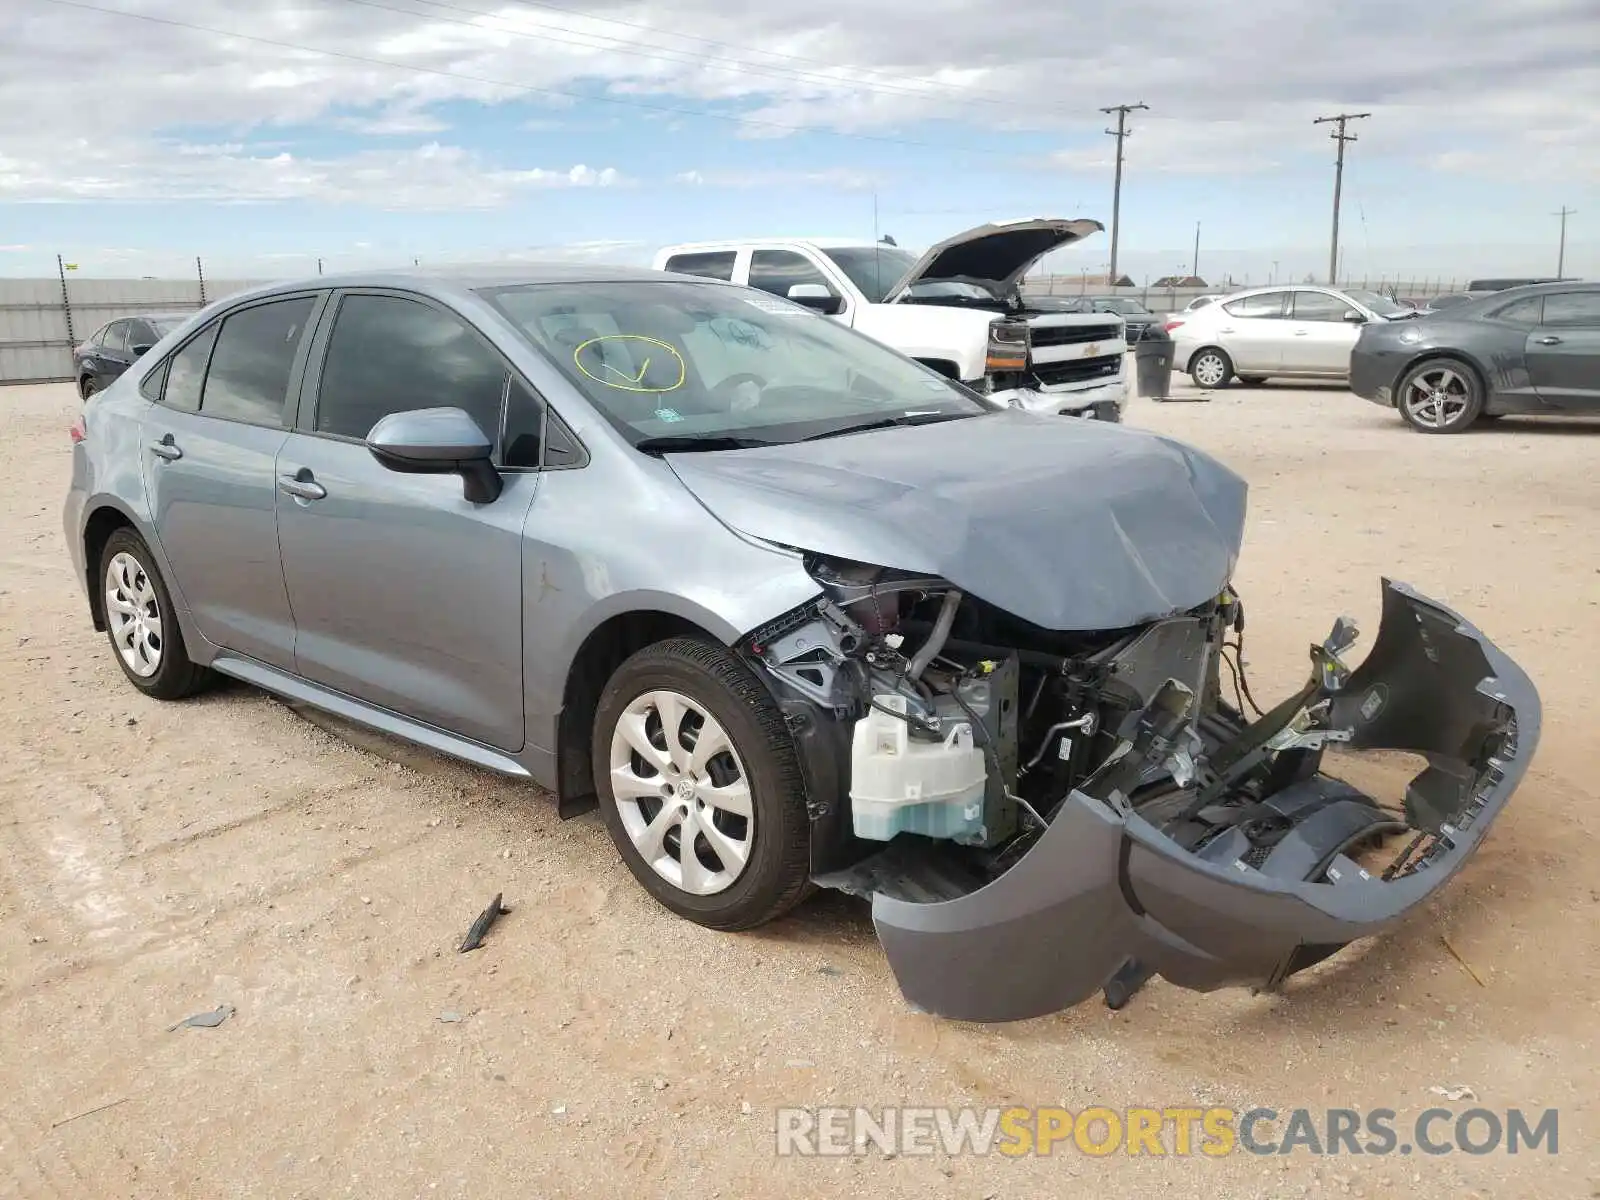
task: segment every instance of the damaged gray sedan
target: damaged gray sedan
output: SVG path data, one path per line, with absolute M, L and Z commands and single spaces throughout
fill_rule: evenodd
M 892 969 L 910 1002 L 948 1017 L 1002 1021 L 1053 1012 L 1100 992 L 1118 1006 L 1154 973 L 1188 988 L 1270 987 L 1357 939 L 1384 931 L 1445 882 L 1474 850 L 1526 770 L 1539 736 L 1539 698 L 1525 674 L 1460 615 L 1398 583 L 1383 581 L 1382 627 L 1358 668 L 1343 663 L 1357 631 L 1344 619 L 1310 649 L 1304 685 L 1263 713 L 1243 676 L 1244 604 L 1230 585 L 1245 518 L 1246 484 L 1213 458 L 1152 433 L 1013 411 L 787 300 L 729 285 L 652 273 L 559 268 L 513 280 L 383 275 L 307 279 L 232 298 L 193 318 L 83 408 L 64 523 L 91 615 L 133 687 L 177 700 L 222 673 L 555 791 L 564 817 L 598 805 L 627 868 L 665 907 L 712 929 L 745 929 L 779 917 L 816 885 L 866 896 Z M 1399 805 L 1384 803 L 1322 770 L 1329 749 L 1407 751 L 1426 760 Z

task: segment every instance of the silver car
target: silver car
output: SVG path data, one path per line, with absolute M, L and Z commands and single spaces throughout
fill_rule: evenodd
M 1522 671 L 1455 612 L 1386 581 L 1383 622 L 1368 658 L 1352 672 L 1340 659 L 1356 633 L 1344 620 L 1312 651 L 1305 686 L 1259 716 L 1242 671 L 1243 603 L 1230 584 L 1245 518 L 1245 483 L 1209 456 L 1148 432 L 1013 411 L 789 300 L 717 281 L 643 272 L 549 269 L 516 280 L 373 275 L 288 283 L 221 301 L 170 334 L 82 409 L 64 527 L 91 616 L 132 687 L 176 701 L 227 675 L 551 790 L 564 817 L 598 806 L 622 860 L 669 909 L 713 929 L 744 929 L 780 916 L 815 885 L 865 895 L 900 987 L 924 1009 L 990 1021 L 1049 1013 L 1100 990 L 1118 1006 L 1153 972 L 1188 987 L 1272 986 L 1352 940 L 1385 929 L 1434 892 L 1474 850 L 1524 774 L 1539 737 L 1539 697 Z M 1401 812 L 1320 771 L 1325 744 L 1349 750 L 1400 748 L 1428 757 Z M 1370 872 L 1356 857 L 1377 845 L 1392 865 Z
M 1236 293 L 1197 310 L 1172 315 L 1165 326 L 1173 339 L 1175 369 L 1189 373 L 1198 387 L 1224 388 L 1234 379 L 1256 385 L 1271 377 L 1338 379 L 1349 377 L 1350 354 L 1364 323 L 1416 317 L 1416 311 L 1377 293 L 1299 285 L 1253 289 Z

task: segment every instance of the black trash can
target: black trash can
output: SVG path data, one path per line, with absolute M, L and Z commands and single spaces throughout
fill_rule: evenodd
M 1151 322 L 1133 348 L 1136 360 L 1136 388 L 1138 396 L 1155 400 L 1168 399 L 1173 368 L 1174 346 L 1173 339 L 1159 322 Z

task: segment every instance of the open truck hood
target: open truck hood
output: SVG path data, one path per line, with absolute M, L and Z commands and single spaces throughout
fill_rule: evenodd
M 1050 630 L 1085 631 L 1124 628 L 1189 610 L 1217 596 L 1232 574 L 1241 542 L 1246 505 L 1246 483 L 1210 456 L 1171 440 L 1122 426 L 1007 410 L 959 420 L 844 435 L 809 443 L 665 456 L 681 481 L 720 521 L 748 535 L 823 555 L 938 577 L 1026 621 Z
M 1014 290 L 1027 270 L 1046 254 L 1072 244 L 1104 229 L 1100 222 L 1090 219 L 1057 219 L 1033 218 L 987 223 L 945 239 L 927 250 L 886 295 L 885 302 L 897 302 L 913 284 L 935 281 L 959 281 L 979 284 L 1004 297 Z

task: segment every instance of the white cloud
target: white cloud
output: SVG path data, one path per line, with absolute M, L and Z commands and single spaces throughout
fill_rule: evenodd
M 673 177 L 675 182 L 691 186 L 707 186 L 737 189 L 818 187 L 847 191 L 866 191 L 883 182 L 880 175 L 843 168 L 826 168 L 814 170 L 739 170 L 727 171 L 694 169 L 678 173 Z
M 157 21 L 27 1 L 10 6 L 0 52 L 0 198 L 173 197 L 379 201 L 388 187 L 397 206 L 433 205 L 451 188 L 428 174 L 447 164 L 470 173 L 453 188 L 457 203 L 496 203 L 555 174 L 579 186 L 608 186 L 603 176 L 491 159 L 446 145 L 396 151 L 389 140 L 446 135 L 436 103 L 524 101 L 559 111 L 592 94 L 647 107 L 610 109 L 626 129 L 650 120 L 678 126 L 682 110 L 713 108 L 757 123 L 725 126 L 730 135 L 786 137 L 796 126 L 943 144 L 953 173 L 981 164 L 1012 166 L 993 133 L 1030 130 L 1053 139 L 1058 169 L 1103 172 L 1112 148 L 1100 106 L 1147 100 L 1127 147 L 1130 164 L 1167 173 L 1265 173 L 1328 149 L 1311 117 L 1352 107 L 1375 114 L 1360 126 L 1361 154 L 1389 155 L 1439 171 L 1594 181 L 1600 141 L 1600 7 L 1592 0 L 1454 0 L 1446 18 L 1418 20 L 1391 0 L 1263 4 L 1244 0 L 1126 0 L 1103 6 L 1020 4 L 998 10 L 966 0 L 890 0 L 871 10 L 852 0 L 731 8 L 712 0 L 587 0 L 583 14 L 498 0 L 345 2 L 330 0 L 143 0 L 95 0 Z M 258 139 L 306 123 L 365 139 L 391 164 L 366 155 L 262 154 Z M 704 185 L 757 186 L 781 167 L 775 152 L 751 149 L 748 171 L 699 174 Z M 176 126 L 198 141 L 249 148 L 218 155 L 170 153 L 158 139 Z M 186 24 L 235 31 L 256 41 L 185 28 Z

